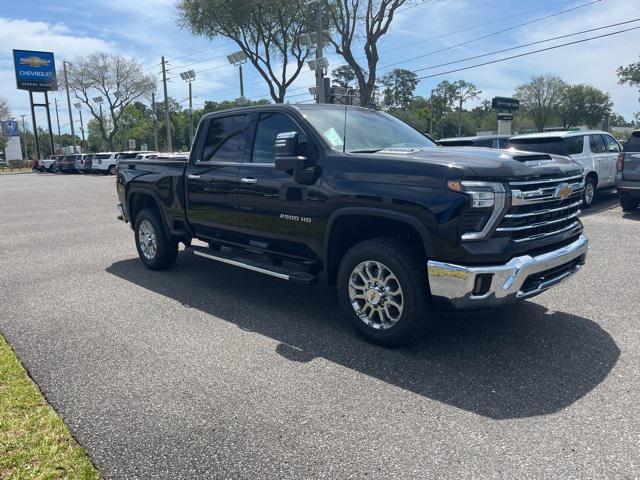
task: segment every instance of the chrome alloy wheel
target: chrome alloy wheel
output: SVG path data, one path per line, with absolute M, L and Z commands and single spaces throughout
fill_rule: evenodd
M 385 265 L 376 261 L 365 261 L 354 267 L 349 280 L 349 295 L 353 309 L 360 319 L 367 325 L 377 330 L 383 330 L 394 326 L 400 319 L 403 309 L 403 292 L 400 284 L 394 273 Z
M 150 221 L 145 219 L 140 223 L 138 231 L 138 236 L 140 248 L 145 258 L 152 261 L 155 256 L 157 251 L 157 240 L 155 231 Z
M 593 183 L 589 181 L 588 180 L 585 184 L 584 201 L 586 205 L 590 205 L 593 201 L 595 194 L 595 189 Z

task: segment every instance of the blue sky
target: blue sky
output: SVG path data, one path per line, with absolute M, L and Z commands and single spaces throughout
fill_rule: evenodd
M 149 74 L 160 74 L 159 59 L 163 54 L 169 61 L 169 94 L 180 101 L 187 97 L 187 86 L 179 77 L 179 71 L 194 69 L 198 75 L 193 85 L 196 108 L 208 100 L 235 99 L 239 94 L 237 69 L 227 64 L 226 55 L 238 49 L 227 40 L 197 38 L 179 26 L 174 0 L 62 0 L 43 2 L 25 0 L 21 2 L 4 2 L 0 17 L 0 94 L 8 99 L 13 115 L 28 114 L 28 93 L 15 88 L 11 50 L 15 48 L 54 51 L 57 63 L 97 51 L 108 51 L 137 57 Z M 389 33 L 380 44 L 380 73 L 396 68 L 414 69 L 431 66 L 536 41 L 638 18 L 637 0 L 548 0 L 522 1 L 494 0 L 416 0 L 398 14 Z M 640 54 L 640 29 L 627 33 L 421 81 L 415 93 L 426 96 L 439 81 L 464 79 L 475 83 L 482 92 L 481 98 L 512 94 L 515 87 L 535 74 L 554 73 L 571 83 L 590 83 L 610 93 L 615 103 L 615 110 L 628 118 L 640 108 L 637 89 L 617 85 L 616 67 L 637 61 Z M 268 97 L 268 89 L 261 79 L 248 64 L 245 68 L 245 96 L 255 99 Z M 290 102 L 310 101 L 306 88 L 314 84 L 313 73 L 306 68 L 290 90 Z M 637 23 L 542 44 L 481 59 L 485 61 L 633 26 Z M 52 93 L 50 101 L 57 97 L 60 107 L 60 122 L 62 131 L 70 130 L 63 92 Z M 438 73 L 454 67 L 472 65 L 477 61 L 423 71 L 419 74 Z M 340 58 L 330 53 L 331 69 L 342 62 Z M 37 115 L 39 125 L 45 126 L 45 116 L 43 110 Z M 402 61 L 419 55 L 427 56 L 407 62 Z M 517 25 L 539 19 L 526 27 Z M 492 34 L 510 28 L 506 33 Z

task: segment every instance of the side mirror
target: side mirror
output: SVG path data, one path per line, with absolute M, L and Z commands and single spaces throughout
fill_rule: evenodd
M 275 145 L 275 168 L 282 171 L 289 173 L 303 170 L 309 166 L 307 157 L 303 156 L 297 155 L 299 143 L 299 134 L 294 131 L 290 132 L 285 132 L 277 135 Z

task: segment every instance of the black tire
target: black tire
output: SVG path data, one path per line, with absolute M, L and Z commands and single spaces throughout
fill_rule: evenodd
M 622 210 L 626 212 L 635 211 L 640 207 L 640 199 L 631 197 L 627 195 L 620 195 L 619 199 Z
M 426 261 L 418 251 L 399 239 L 391 238 L 376 238 L 361 242 L 350 249 L 344 256 L 341 262 L 337 276 L 338 298 L 352 325 L 357 333 L 370 342 L 389 347 L 395 347 L 411 343 L 425 334 L 434 322 L 434 313 L 428 287 Z M 395 323 L 383 329 L 366 323 L 375 323 L 374 318 L 380 319 L 379 314 L 363 315 L 366 319 L 361 318 L 357 313 L 350 296 L 350 280 L 353 274 L 356 280 L 362 280 L 362 277 L 355 273 L 355 268 L 367 262 L 381 263 L 396 278 L 399 288 L 395 291 L 401 291 L 402 309 Z M 362 306 L 360 312 L 364 312 L 366 306 Z M 361 302 L 368 303 L 364 298 Z
M 58 173 L 59 169 L 57 165 L 53 164 L 52 164 L 49 169 L 50 172 L 53 173 Z
M 117 169 L 116 165 L 111 165 L 108 169 L 108 174 L 111 175 L 115 175 L 117 173 Z
M 140 258 L 147 268 L 154 270 L 162 270 L 170 268 L 175 263 L 178 253 L 178 242 L 174 239 L 168 239 L 162 222 L 155 210 L 145 209 L 138 213 L 135 224 L 134 233 L 136 247 Z M 150 254 L 149 243 L 141 244 L 141 226 L 146 229 L 150 227 L 154 236 L 155 248 L 153 255 Z
M 583 207 L 587 208 L 591 207 L 595 198 L 596 194 L 596 187 L 597 187 L 595 178 L 590 175 L 585 178 L 585 187 L 583 193 Z M 588 194 L 591 188 L 592 195 Z

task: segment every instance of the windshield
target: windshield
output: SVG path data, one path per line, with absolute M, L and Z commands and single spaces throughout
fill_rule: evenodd
M 385 113 L 373 110 L 348 108 L 344 109 L 333 108 L 322 109 L 310 108 L 303 111 L 306 118 L 311 124 L 329 143 L 336 150 L 351 153 L 366 153 L 393 148 L 431 148 L 437 146 L 425 136 L 407 124 Z

